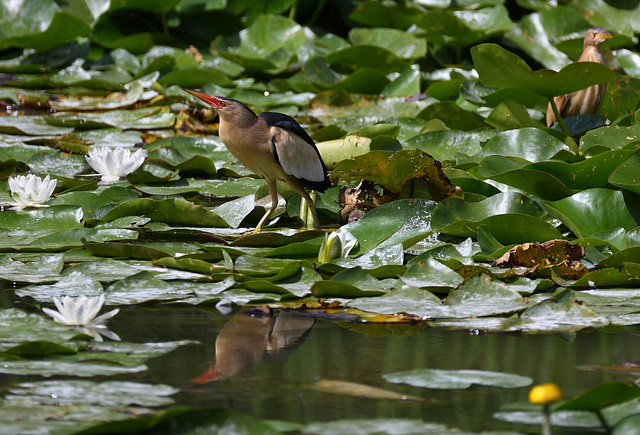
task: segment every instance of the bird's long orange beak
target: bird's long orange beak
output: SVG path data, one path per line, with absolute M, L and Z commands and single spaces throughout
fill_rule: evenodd
M 600 31 L 596 36 L 597 39 L 605 40 L 613 38 L 615 36 L 613 33 L 606 31 Z
M 222 108 L 222 103 L 220 99 L 214 96 L 210 95 L 185 87 L 181 87 L 184 91 L 197 98 L 208 104 L 214 108 Z

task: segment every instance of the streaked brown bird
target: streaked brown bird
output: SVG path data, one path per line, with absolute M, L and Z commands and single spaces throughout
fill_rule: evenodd
M 570 116 L 586 114 L 597 114 L 602 103 L 606 87 L 606 83 L 601 83 L 573 93 L 554 97 L 554 101 L 560 114 L 563 119 Z M 587 33 L 584 39 L 583 48 L 583 52 L 576 62 L 593 62 L 606 64 L 604 55 L 601 50 L 602 44 L 608 39 L 613 38 L 613 34 L 600 27 L 592 27 Z M 548 127 L 557 121 L 550 103 L 546 115 L 546 123 Z
M 245 166 L 252 171 L 264 177 L 273 202 L 252 233 L 258 233 L 278 205 L 276 181 L 283 180 L 308 203 L 316 228 L 320 228 L 314 202 L 304 188 L 323 192 L 331 186 L 325 165 L 314 142 L 300 125 L 291 116 L 273 112 L 264 112 L 257 115 L 246 105 L 234 99 L 210 95 L 186 88 L 181 89 L 213 107 L 219 115 L 219 136 L 231 153 Z

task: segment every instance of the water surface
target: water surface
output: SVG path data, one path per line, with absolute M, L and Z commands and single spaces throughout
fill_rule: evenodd
M 135 380 L 170 384 L 183 390 L 175 399 L 180 403 L 202 406 L 223 406 L 243 411 L 255 417 L 308 423 L 341 419 L 415 418 L 473 431 L 515 428 L 490 417 L 503 405 L 527 399 L 528 387 L 512 389 L 476 386 L 463 390 L 443 390 L 423 389 L 387 383 L 380 376 L 385 373 L 422 368 L 491 370 L 530 376 L 536 383 L 557 382 L 566 397 L 570 397 L 602 382 L 614 380 L 626 381 L 628 376 L 599 370 L 583 370 L 578 367 L 587 365 L 602 366 L 640 359 L 640 338 L 632 333 L 633 329 L 615 333 L 597 331 L 579 334 L 570 342 L 567 336 L 535 334 L 523 335 L 485 334 L 481 331 L 459 331 L 411 326 L 387 336 L 369 336 L 355 329 L 378 335 L 389 332 L 383 327 L 362 325 L 282 312 L 277 319 L 256 310 L 225 315 L 198 309 L 176 310 L 143 308 L 124 309 L 109 325 L 125 341 L 140 342 L 168 341 L 190 339 L 200 343 L 181 347 L 169 355 L 148 362 L 149 370 Z M 404 402 L 353 397 L 316 391 L 306 386 L 322 379 L 330 379 L 361 383 L 424 398 L 424 402 Z

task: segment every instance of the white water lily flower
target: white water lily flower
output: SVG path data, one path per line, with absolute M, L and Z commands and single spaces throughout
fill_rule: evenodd
M 140 149 L 133 153 L 129 148 L 120 147 L 116 148 L 100 147 L 91 150 L 85 158 L 88 164 L 97 172 L 101 175 L 101 179 L 100 184 L 111 184 L 116 182 L 138 169 L 144 162 L 146 155 L 144 150 Z
M 215 307 L 221 314 L 226 315 L 231 313 L 232 311 L 232 307 L 233 303 L 230 299 L 224 298 L 223 298 L 217 303 L 216 303 Z
M 56 297 L 52 298 L 58 310 L 58 311 L 43 307 L 43 311 L 50 316 L 56 321 L 64 325 L 82 327 L 77 329 L 80 332 L 93 336 L 96 340 L 101 341 L 100 334 L 116 340 L 120 338 L 114 333 L 106 329 L 104 322 L 114 316 L 119 312 L 118 308 L 97 317 L 96 316 L 104 304 L 105 297 L 102 293 L 101 295 L 88 297 L 83 295 L 76 297 L 65 296 L 61 300 Z
M 57 184 L 57 180 L 51 180 L 48 174 L 44 179 L 32 174 L 25 176 L 21 175 L 9 177 L 8 182 L 12 197 L 17 204 L 11 208 L 18 209 L 22 209 L 28 207 L 46 207 L 45 203 L 51 196 Z
M 342 231 L 338 230 L 329 234 L 325 234 L 325 237 L 319 251 L 318 258 L 318 262 L 326 262 L 340 258 L 346 258 L 352 249 L 359 241 L 352 234 L 347 231 Z
M 108 329 L 107 329 L 105 325 L 99 325 L 91 327 L 75 327 L 74 330 L 80 333 L 90 336 L 99 342 L 103 342 L 102 335 L 114 341 L 121 341 L 121 338 L 114 332 Z

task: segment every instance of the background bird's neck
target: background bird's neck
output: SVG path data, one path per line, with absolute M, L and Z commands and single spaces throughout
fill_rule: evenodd
M 578 60 L 580 62 L 595 62 L 605 64 L 605 58 L 603 53 L 599 47 L 591 46 L 587 46 Z

